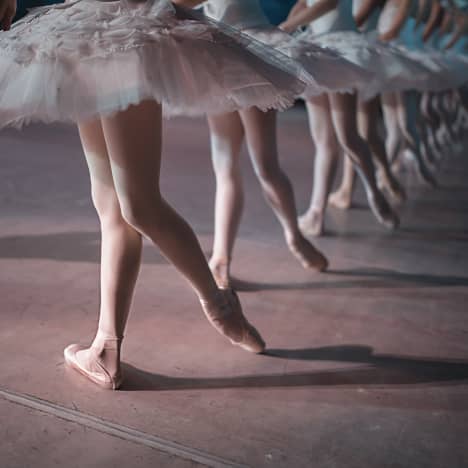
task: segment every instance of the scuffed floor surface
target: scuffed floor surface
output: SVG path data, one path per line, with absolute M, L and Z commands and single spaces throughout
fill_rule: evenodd
M 245 153 L 243 157 L 246 192 L 246 209 L 236 248 L 233 268 L 246 313 L 268 341 L 268 354 L 256 357 L 231 346 L 206 323 L 193 292 L 156 250 L 145 244 L 144 262 L 123 350 L 126 380 L 121 392 L 104 392 L 63 367 L 62 349 L 71 342 L 92 340 L 98 309 L 99 226 L 89 199 L 89 183 L 76 130 L 61 126 L 32 126 L 20 133 L 11 129 L 0 133 L 0 287 L 1 309 L 0 348 L 0 467 L 181 467 L 216 466 L 354 468 L 460 468 L 468 466 L 468 154 L 449 157 L 440 172 L 441 187 L 436 190 L 418 188 L 411 174 L 405 176 L 411 199 L 402 210 L 402 229 L 387 233 L 375 223 L 359 190 L 354 208 L 346 214 L 330 208 L 327 218 L 327 235 L 316 242 L 330 258 L 330 272 L 318 274 L 302 270 L 284 246 L 279 226 L 264 201 Z M 163 190 L 169 200 L 193 224 L 208 256 L 212 238 L 214 181 L 210 163 L 206 123 L 203 119 L 167 121 L 163 168 Z M 305 115 L 300 109 L 281 115 L 279 132 L 283 163 L 294 184 L 299 207 L 306 208 L 312 177 L 312 153 Z

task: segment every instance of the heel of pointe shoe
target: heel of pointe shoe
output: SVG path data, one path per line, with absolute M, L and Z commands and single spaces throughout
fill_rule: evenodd
M 229 339 L 231 343 L 253 353 L 262 353 L 265 349 L 265 343 L 259 332 L 249 323 L 243 314 L 241 305 L 236 293 L 231 289 L 220 289 L 217 296 L 213 302 L 200 300 L 204 312 L 208 320 L 215 329 L 221 334 Z
M 96 354 L 106 350 L 110 351 L 115 350 L 118 354 L 120 350 L 120 343 L 124 337 L 111 337 L 98 332 L 98 336 L 102 342 L 102 346 L 96 346 L 96 339 L 91 346 L 87 348 L 77 344 L 72 344 L 65 348 L 64 355 L 66 365 L 78 372 L 102 388 L 111 390 L 115 390 L 119 389 L 123 381 L 123 377 L 119 367 L 117 373 L 111 373 L 97 357 L 93 355 L 93 350 L 98 350 Z M 81 351 L 88 351 L 88 354 L 80 358 L 77 353 Z

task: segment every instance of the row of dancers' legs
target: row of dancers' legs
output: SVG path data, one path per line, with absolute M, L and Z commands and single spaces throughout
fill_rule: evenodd
M 372 153 L 377 170 L 378 186 L 389 195 L 392 200 L 399 203 L 404 200 L 406 194 L 391 170 L 400 171 L 405 164 L 413 169 L 421 182 L 434 188 L 437 184 L 434 174 L 443 158 L 451 148 L 456 147 L 464 136 L 467 127 L 468 117 L 467 107 L 462 97 L 463 89 L 437 93 L 425 92 L 385 93 L 380 97 L 381 101 L 377 98 L 364 102 L 359 102 L 357 114 L 358 129 L 361 136 L 367 143 Z M 315 168 L 314 191 L 310 211 L 303 216 L 310 215 L 316 224 L 313 229 L 309 228 L 308 233 L 319 236 L 325 208 L 326 188 L 330 186 L 330 178 L 323 175 L 323 164 L 317 159 Z M 350 208 L 355 182 L 355 172 L 350 158 L 345 158 L 341 183 L 339 187 L 329 198 L 329 204 L 341 209 Z M 386 136 L 385 143 L 378 130 L 379 109 L 381 103 Z M 321 134 L 314 130 L 315 125 L 310 125 L 313 136 L 316 142 Z M 317 114 L 317 108 L 309 111 L 311 122 Z M 312 227 L 312 223 L 303 222 L 304 228 Z M 406 161 L 401 159 L 402 155 L 406 155 Z
M 304 266 L 322 270 L 327 267 L 327 260 L 304 236 L 300 230 L 317 214 L 319 230 L 323 225 L 323 212 L 326 206 L 335 164 L 342 150 L 350 162 L 345 177 L 352 187 L 354 168 L 365 184 L 367 197 L 375 215 L 390 226 L 396 225 L 395 215 L 378 188 L 375 166 L 381 175 L 382 187 L 394 196 L 403 193 L 392 175 L 384 146 L 374 127 L 376 102 L 358 106 L 356 96 L 337 94 L 310 99 L 307 103 L 311 132 L 317 144 L 315 184 L 309 211 L 298 221 L 292 186 L 279 164 L 276 140 L 276 113 L 263 113 L 256 108 L 209 118 L 212 152 L 217 184 L 215 238 L 212 258 L 209 266 L 192 229 L 165 201 L 159 189 L 161 153 L 161 106 L 149 100 L 113 116 L 81 124 L 79 130 L 90 173 L 93 201 L 98 214 L 102 230 L 101 294 L 98 329 L 92 345 L 88 348 L 73 344 L 65 350 L 65 358 L 69 364 L 103 387 L 116 388 L 121 384 L 120 349 L 141 261 L 142 237 L 150 239 L 189 282 L 199 298 L 204 312 L 210 323 L 233 343 L 251 352 L 262 352 L 265 346 L 260 334 L 246 321 L 236 295 L 230 289 L 220 290 L 218 286 L 229 287 L 229 267 L 243 206 L 242 181 L 239 164 L 240 147 L 245 137 L 254 168 L 266 198 L 282 226 L 288 247 Z M 462 135 L 468 125 L 466 106 L 453 106 L 449 96 L 428 96 L 429 104 L 416 99 L 422 110 L 427 104 L 427 112 L 421 112 L 424 118 L 440 124 L 457 116 Z M 401 147 L 391 132 L 403 134 L 398 99 L 390 105 L 389 120 L 396 126 L 389 133 L 387 152 L 392 151 L 391 144 Z M 432 137 L 440 143 L 456 138 L 456 131 L 434 131 Z M 411 147 L 409 131 L 403 143 Z
M 304 268 L 313 268 L 321 271 L 327 267 L 327 261 L 302 234 L 298 226 L 296 205 L 292 185 L 279 163 L 276 135 L 276 111 L 263 112 L 256 108 L 208 117 L 211 140 L 212 160 L 216 178 L 215 222 L 213 253 L 209 264 L 220 288 L 228 288 L 230 284 L 229 270 L 235 241 L 241 218 L 244 202 L 240 157 L 241 146 L 245 137 L 250 158 L 265 198 L 275 214 L 282 227 L 286 243 L 290 251 L 300 262 Z
M 425 120 L 429 120 L 436 128 L 440 127 L 442 122 L 455 121 L 442 112 L 432 115 L 428 102 L 429 98 L 425 94 L 407 93 L 404 97 L 399 93 L 387 93 L 378 98 L 359 102 L 356 115 L 359 134 L 367 144 L 377 170 L 377 179 L 379 188 L 386 193 L 394 202 L 399 203 L 405 199 L 405 192 L 392 172 L 391 163 L 398 169 L 398 156 L 404 149 L 420 180 L 431 186 L 435 186 L 436 182 L 433 172 L 436 168 L 428 131 L 426 127 L 430 128 Z M 316 159 L 314 192 L 309 210 L 301 219 L 301 225 L 310 235 L 319 235 L 322 231 L 326 196 L 331 178 L 323 176 L 322 163 Z M 355 173 L 351 159 L 345 157 L 341 185 L 329 198 L 329 203 L 337 208 L 346 209 L 350 207 L 355 183 Z M 386 134 L 386 140 L 380 135 L 378 127 L 380 103 L 382 105 Z M 317 110 L 308 104 L 310 122 L 317 120 Z M 311 130 L 315 141 L 319 142 L 320 132 L 314 130 L 315 125 L 311 124 Z M 448 134 L 454 139 L 453 128 Z
M 389 195 L 390 199 L 400 204 L 406 197 L 404 189 L 393 174 L 390 165 L 384 140 L 379 133 L 378 122 L 379 118 L 380 102 L 378 97 L 366 101 L 361 101 L 358 103 L 357 118 L 358 130 L 360 135 L 367 143 L 372 154 L 374 163 L 376 168 L 377 182 L 380 189 L 385 193 Z M 341 209 L 348 209 L 351 205 L 353 191 L 355 184 L 355 174 L 353 165 L 349 158 L 345 158 L 343 162 L 343 175 L 340 187 L 333 193 L 329 196 L 329 204 Z
M 357 172 L 364 185 L 369 206 L 379 222 L 389 228 L 395 228 L 399 222 L 398 218 L 378 187 L 373 157 L 377 165 L 383 173 L 385 182 L 393 193 L 401 190 L 397 182 L 392 176 L 385 159 L 385 149 L 376 137 L 376 133 L 372 131 L 370 113 L 372 109 L 372 104 L 367 107 L 363 107 L 360 113 L 359 126 L 357 121 L 358 109 L 358 103 L 356 94 L 341 94 L 337 93 L 310 98 L 306 102 L 311 132 L 316 148 L 313 191 L 309 208 L 300 219 L 300 225 L 303 232 L 316 236 L 321 234 L 323 230 L 324 216 L 331 184 L 333 178 L 336 159 L 341 152 L 345 154 Z M 338 197 L 342 203 L 346 203 L 345 197 L 347 193 L 352 194 L 353 177 L 348 170 L 347 175 L 347 192 Z M 363 139 L 362 132 L 372 140 L 372 147 Z

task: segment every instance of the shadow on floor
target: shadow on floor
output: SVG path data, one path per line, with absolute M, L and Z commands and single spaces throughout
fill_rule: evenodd
M 357 240 L 384 239 L 392 241 L 407 241 L 420 240 L 426 242 L 443 241 L 468 242 L 468 231 L 462 227 L 444 228 L 400 228 L 394 232 L 383 231 L 377 226 L 370 231 L 369 226 L 365 225 L 365 230 L 359 231 L 335 230 L 327 228 L 325 230 L 324 238 L 335 239 Z
M 362 288 L 391 288 L 440 287 L 468 286 L 468 277 L 405 273 L 392 270 L 372 269 L 364 269 L 359 268 L 347 270 L 329 270 L 325 273 L 321 274 L 320 278 L 326 278 L 326 281 L 319 281 L 299 283 L 265 283 L 232 278 L 232 286 L 239 291 L 246 292 L 253 292 L 263 290 L 297 290 L 316 289 L 320 290 L 333 289 Z M 348 280 L 336 280 L 335 277 L 339 277 L 351 278 Z
M 364 366 L 350 369 L 338 369 L 307 372 L 263 375 L 251 375 L 231 377 L 214 377 L 206 378 L 165 376 L 148 372 L 127 364 L 122 365 L 126 380 L 122 389 L 129 391 L 168 390 L 221 389 L 230 388 L 254 388 L 320 386 L 360 387 L 365 386 L 401 386 L 412 385 L 439 386 L 443 384 L 458 384 L 468 382 L 468 361 L 456 360 L 441 360 L 433 358 L 422 359 L 404 356 L 374 354 L 371 347 L 356 345 L 302 349 L 268 349 L 265 354 L 270 357 L 287 360 L 328 361 L 365 364 Z
M 0 258 L 9 259 L 45 259 L 61 261 L 83 262 L 88 263 L 100 263 L 100 232 L 64 232 L 62 233 L 56 233 L 40 235 L 27 235 L 9 236 L 0 238 Z M 143 256 L 144 263 L 157 264 L 163 264 L 167 263 L 163 256 L 159 254 L 158 250 L 145 244 Z

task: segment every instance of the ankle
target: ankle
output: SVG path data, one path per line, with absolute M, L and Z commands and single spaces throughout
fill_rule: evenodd
M 285 231 L 284 234 L 285 239 L 288 246 L 294 246 L 300 242 L 303 238 L 303 236 L 298 227 L 296 230 L 292 231 Z
M 111 350 L 112 349 L 120 351 L 121 344 L 123 339 L 123 335 L 119 336 L 115 333 L 110 333 L 98 328 L 96 335 L 91 346 L 94 349 L 101 351 L 107 349 Z
M 212 267 L 228 267 L 231 261 L 230 257 L 223 255 L 217 256 L 219 255 L 213 255 L 210 259 L 208 264 Z

